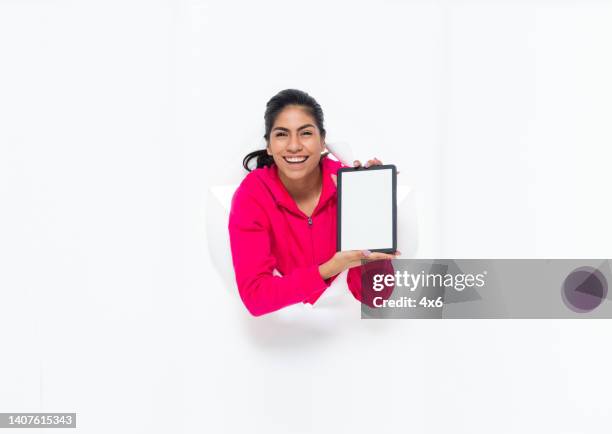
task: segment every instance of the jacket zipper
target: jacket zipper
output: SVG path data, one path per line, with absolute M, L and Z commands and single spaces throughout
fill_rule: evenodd
M 310 233 L 311 242 L 312 262 L 315 263 L 314 243 L 312 229 L 312 225 L 313 223 L 312 218 L 310 215 L 307 219 L 308 224 Z
M 312 216 L 306 216 L 308 226 L 310 234 L 311 244 L 312 260 L 314 264 L 315 262 L 314 241 L 312 230 L 313 221 Z M 288 208 L 282 204 L 278 203 L 278 205 L 279 205 L 289 212 L 293 213 L 291 214 L 296 214 L 294 211 Z M 302 213 L 302 217 L 306 215 Z

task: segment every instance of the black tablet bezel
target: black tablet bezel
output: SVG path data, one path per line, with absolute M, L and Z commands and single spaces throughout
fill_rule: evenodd
M 379 170 L 392 170 L 392 208 L 393 244 L 393 248 L 374 248 L 369 250 L 373 252 L 394 253 L 397 249 L 397 171 L 395 165 L 389 164 L 391 165 L 375 165 L 367 168 L 359 167 L 354 168 L 345 167 L 338 169 L 337 174 L 337 242 L 336 251 L 340 251 L 342 230 L 341 225 L 342 176 L 344 172 L 364 171 Z

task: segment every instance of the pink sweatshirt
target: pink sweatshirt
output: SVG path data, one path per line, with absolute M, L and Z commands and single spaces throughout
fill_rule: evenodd
M 310 218 L 301 211 L 280 180 L 276 165 L 253 170 L 244 179 L 233 196 L 229 220 L 229 231 L 233 261 L 238 289 L 245 306 L 252 315 L 259 316 L 299 302 L 314 304 L 337 276 L 324 280 L 319 273 L 318 266 L 328 260 L 336 253 L 336 227 L 337 211 L 336 188 L 330 175 L 342 167 L 340 163 L 323 156 L 320 163 L 322 172 L 322 192 L 318 203 Z M 391 261 L 377 261 L 349 269 L 347 280 L 349 288 L 356 299 L 371 305 L 373 296 L 388 298 L 393 288 L 387 288 L 380 293 L 362 288 L 361 273 L 393 273 Z M 272 275 L 275 268 L 282 276 Z

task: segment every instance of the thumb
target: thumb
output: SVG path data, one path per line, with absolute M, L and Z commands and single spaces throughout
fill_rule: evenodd
M 333 174 L 330 175 L 335 186 L 337 187 L 337 175 Z

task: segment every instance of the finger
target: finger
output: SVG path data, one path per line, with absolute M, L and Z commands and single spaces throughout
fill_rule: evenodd
M 368 161 L 365 166 L 366 167 L 370 167 L 376 165 L 382 165 L 382 161 L 375 157 L 372 159 L 368 160 Z
M 355 167 L 359 167 L 361 166 L 361 162 L 359 160 L 355 160 L 353 163 L 354 168 Z
M 344 252 L 346 253 L 346 258 L 351 267 L 359 266 L 363 261 L 367 261 L 371 254 L 371 252 L 364 250 L 355 250 L 351 251 Z
M 346 252 L 349 253 L 349 260 L 354 263 L 358 263 L 360 261 L 369 259 L 373 253 L 368 250 L 354 250 L 352 251 Z
M 336 187 L 337 187 L 337 175 L 333 174 L 330 175 L 333 182 Z
M 388 254 L 380 252 L 374 252 L 366 259 L 371 260 L 391 260 L 396 258 L 396 255 L 392 254 Z

